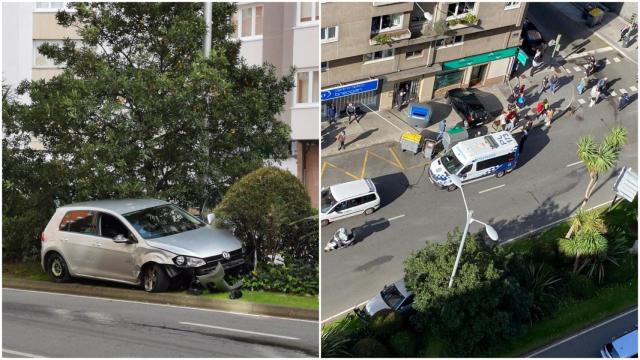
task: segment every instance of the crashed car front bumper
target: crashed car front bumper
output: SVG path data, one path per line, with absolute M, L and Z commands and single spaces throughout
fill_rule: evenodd
M 222 264 L 219 262 L 213 271 L 205 272 L 200 268 L 196 269 L 195 276 L 197 280 L 203 287 L 207 288 L 212 285 L 216 289 L 222 291 L 230 291 L 235 290 L 240 288 L 243 284 L 242 279 L 233 284 L 229 284 L 225 279 L 225 270 Z

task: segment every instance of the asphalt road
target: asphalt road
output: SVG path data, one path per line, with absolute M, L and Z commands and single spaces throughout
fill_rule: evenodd
M 161 358 L 184 357 L 318 357 L 318 322 L 260 316 L 105 299 L 9 289 L 2 289 L 3 357 L 154 357 Z
M 638 313 L 637 308 L 613 317 L 578 333 L 535 352 L 527 357 L 556 358 L 593 358 L 600 357 L 600 348 L 604 345 L 612 341 L 613 338 L 617 338 L 638 326 Z
M 638 100 L 634 101 L 621 112 L 616 111 L 618 98 L 608 97 L 592 108 L 582 104 L 574 116 L 567 114 L 556 120 L 548 132 L 535 128 L 529 136 L 517 169 L 501 179 L 492 178 L 465 185 L 464 189 L 470 209 L 474 210 L 474 218 L 489 223 L 498 231 L 501 241 L 510 239 L 571 215 L 580 204 L 588 182 L 588 174 L 576 157 L 576 143 L 580 137 L 590 134 L 598 140 L 616 124 L 628 129 L 629 140 L 615 169 L 601 177 L 588 206 L 595 206 L 610 201 L 613 196 L 612 185 L 622 166 L 637 167 L 637 134 Z M 336 222 L 322 228 L 322 247 L 339 227 L 364 227 L 366 236 L 357 244 L 348 248 L 322 254 L 322 320 L 327 321 L 374 296 L 385 285 L 403 277 L 403 261 L 415 250 L 422 248 L 426 242 L 444 242 L 447 233 L 456 227 L 463 228 L 465 215 L 460 192 L 449 192 L 438 190 L 429 182 L 427 173 L 419 166 L 402 170 L 376 158 L 377 162 L 366 167 L 366 177 L 370 177 L 377 185 L 382 198 L 382 207 L 371 215 L 354 217 Z M 637 93 L 637 68 L 635 64 L 622 57 L 621 61 L 608 63 L 596 76 L 616 80 L 613 89 L 625 88 L 629 93 Z M 360 175 L 359 167 L 363 162 L 362 151 L 358 150 L 327 159 L 353 174 Z M 323 172 L 322 187 L 354 179 L 333 167 Z M 543 24 L 564 27 L 551 32 L 573 32 L 575 26 L 555 15 L 546 19 L 554 24 Z M 548 94 L 549 101 L 556 107 L 565 108 L 573 100 Z M 563 86 L 575 87 L 581 74 L 562 74 L 572 82 Z M 605 46 L 600 39 L 590 35 L 589 46 Z M 383 154 L 384 144 L 370 148 L 378 154 Z M 576 35 L 568 47 L 577 42 L 584 44 L 585 40 Z M 482 228 L 474 223 L 469 230 L 476 233 Z M 574 106 L 579 105 L 577 98 L 588 99 L 588 93 L 574 99 Z M 598 58 L 615 56 L 615 52 L 600 54 Z

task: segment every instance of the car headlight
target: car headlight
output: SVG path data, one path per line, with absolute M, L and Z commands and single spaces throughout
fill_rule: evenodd
M 203 259 L 194 257 L 184 256 L 176 256 L 173 260 L 176 265 L 182 267 L 199 267 L 205 265 L 206 263 Z

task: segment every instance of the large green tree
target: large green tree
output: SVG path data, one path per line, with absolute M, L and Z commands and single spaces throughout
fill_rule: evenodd
M 229 20 L 236 9 L 232 3 L 213 3 L 213 37 L 211 55 L 205 59 L 202 53 L 202 41 L 205 30 L 202 3 L 71 3 L 74 12 L 59 12 L 56 17 L 60 25 L 77 29 L 82 41 L 65 40 L 63 45 L 43 44 L 38 50 L 65 67 L 63 72 L 49 80 L 25 81 L 17 89 L 18 94 L 27 94 L 31 101 L 27 105 L 4 99 L 3 130 L 7 139 L 22 138 L 37 137 L 45 149 L 39 161 L 51 162 L 63 170 L 68 186 L 55 194 L 63 203 L 89 199 L 135 197 L 156 197 L 170 200 L 187 207 L 211 206 L 218 202 L 228 187 L 241 177 L 262 165 L 265 159 L 281 160 L 287 156 L 289 127 L 275 118 L 285 105 L 285 95 L 293 86 L 291 73 L 281 78 L 273 66 L 247 66 L 239 56 L 239 42 L 229 39 L 234 27 Z M 32 188 L 26 187 L 22 196 L 44 191 L 39 178 L 49 174 L 35 162 L 30 173 L 19 173 L 27 179 L 3 178 L 9 182 L 32 179 Z M 3 150 L 16 161 L 24 150 L 13 141 L 3 141 Z M 14 196 L 15 187 L 2 183 L 5 200 Z M 53 200 L 48 207 L 38 209 L 47 217 L 53 210 Z M 18 211 L 5 201 L 2 208 L 15 215 Z

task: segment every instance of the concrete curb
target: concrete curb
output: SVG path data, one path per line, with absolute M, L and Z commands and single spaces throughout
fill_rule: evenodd
M 135 290 L 77 284 L 72 283 L 62 284 L 43 281 L 37 281 L 3 277 L 2 287 L 25 290 L 42 291 L 65 294 L 89 296 L 112 299 L 134 301 L 158 304 L 190 307 L 233 312 L 255 315 L 262 315 L 316 321 L 319 317 L 319 310 L 296 308 L 275 305 L 259 304 L 237 300 L 207 299 L 202 297 L 168 293 L 147 293 L 141 290 Z

